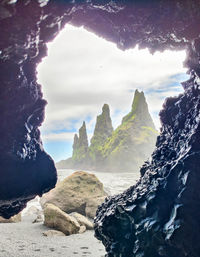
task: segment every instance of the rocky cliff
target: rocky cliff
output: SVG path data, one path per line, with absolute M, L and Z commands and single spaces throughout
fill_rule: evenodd
M 103 167 L 108 170 L 115 171 L 138 171 L 140 166 L 148 159 L 153 151 L 158 133 L 155 128 L 153 121 L 150 115 L 148 110 L 148 106 L 145 99 L 144 93 L 137 90 L 136 89 L 133 101 L 132 106 L 131 112 L 123 118 L 121 125 L 112 133 L 111 137 L 108 138 L 102 148 L 103 163 Z
M 82 141 L 80 131 L 83 130 L 84 138 L 86 137 L 86 133 L 85 124 L 79 131 L 79 138 L 75 134 L 73 148 L 73 156 L 67 160 L 57 164 L 57 168 L 75 168 L 92 170 L 113 171 L 117 172 L 122 171 L 138 171 L 140 166 L 148 159 L 153 151 L 158 133 L 155 128 L 153 121 L 149 113 L 148 106 L 143 92 L 136 90 L 135 93 L 132 105 L 131 112 L 123 118 L 121 125 L 117 129 L 113 131 L 112 122 L 110 116 L 109 106 L 105 104 L 102 109 L 102 113 L 97 118 L 94 132 L 89 149 L 86 141 L 82 146 L 81 144 Z

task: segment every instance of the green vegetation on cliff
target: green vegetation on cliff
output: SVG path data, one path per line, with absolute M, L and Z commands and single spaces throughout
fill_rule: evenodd
M 149 113 L 148 106 L 143 92 L 135 91 L 131 111 L 122 120 L 121 124 L 117 129 L 113 130 L 109 107 L 106 103 L 102 109 L 102 113 L 97 118 L 93 137 L 92 137 L 90 146 L 88 147 L 87 135 L 86 130 L 85 121 L 79 132 L 79 138 L 76 134 L 74 137 L 73 152 L 73 156 L 65 162 L 66 167 L 71 168 L 80 168 L 114 171 L 136 171 L 150 156 L 153 151 L 158 133 L 155 128 L 153 121 Z M 64 160 L 61 164 L 64 165 Z
M 143 92 L 136 90 L 133 101 L 131 112 L 123 118 L 121 124 L 112 134 L 107 140 L 104 145 L 102 149 L 102 154 L 104 161 L 106 164 L 107 169 L 112 170 L 126 170 L 126 171 L 139 169 L 139 168 L 143 163 L 151 154 L 155 145 L 155 141 L 158 134 L 156 130 L 152 119 L 149 113 L 148 108 L 145 97 Z
M 88 139 L 87 134 L 85 120 L 79 130 L 79 135 L 78 137 L 76 133 L 74 137 L 73 150 L 72 161 L 75 163 L 80 163 L 85 162 L 83 161 L 87 158 L 88 152 Z
M 95 128 L 93 138 L 92 136 L 91 143 L 89 149 L 89 156 L 91 165 L 95 167 L 100 163 L 103 161 L 102 158 L 102 148 L 107 138 L 111 136 L 113 131 L 112 123 L 110 115 L 110 110 L 108 104 L 104 104 L 103 108 L 102 109 L 102 113 L 98 116 L 97 116 Z

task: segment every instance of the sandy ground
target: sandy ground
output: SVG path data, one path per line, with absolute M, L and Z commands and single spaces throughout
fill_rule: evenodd
M 57 257 L 61 256 L 68 257 L 105 257 L 105 252 L 104 247 L 94 236 L 94 231 L 87 231 L 82 234 L 73 235 L 69 236 L 62 236 L 46 237 L 42 235 L 42 231 L 43 232 L 50 229 L 46 228 L 42 223 L 38 223 L 32 224 L 31 219 L 24 219 L 21 223 L 5 224 L 0 224 L 0 257 Z

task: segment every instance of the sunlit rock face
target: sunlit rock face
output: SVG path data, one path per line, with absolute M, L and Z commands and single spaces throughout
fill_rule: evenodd
M 110 257 L 115 257 L 119 256 L 150 257 L 164 256 L 169 257 L 200 257 L 199 243 L 200 219 L 198 214 L 200 200 L 198 187 L 199 179 L 199 91 L 198 87 L 200 71 L 199 66 L 200 44 L 200 8 L 198 0 L 150 1 L 99 1 L 91 0 L 87 1 L 35 0 L 0 0 L 0 29 L 1 33 L 0 48 L 0 105 L 1 109 L 0 124 L 0 157 L 1 163 L 0 178 L 0 216 L 8 217 L 20 211 L 29 199 L 48 190 L 56 184 L 56 172 L 53 161 L 43 150 L 39 129 L 44 117 L 44 110 L 46 102 L 42 96 L 41 88 L 36 81 L 36 66 L 46 54 L 46 43 L 54 38 L 63 26 L 69 21 L 73 24 L 82 25 L 107 39 L 116 43 L 122 50 L 133 47 L 137 44 L 141 47 L 147 47 L 152 51 L 168 49 L 181 49 L 186 48 L 188 53 L 186 64 L 191 75 L 191 80 L 184 84 L 185 93 L 178 98 L 168 99 L 161 114 L 163 126 L 161 135 L 158 139 L 157 146 L 151 162 L 146 164 L 141 171 L 143 175 L 138 184 L 121 195 L 112 198 L 105 202 L 99 209 L 96 220 L 96 236 L 103 241 Z

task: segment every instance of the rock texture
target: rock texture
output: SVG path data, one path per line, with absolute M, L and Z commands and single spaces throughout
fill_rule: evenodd
M 81 234 L 85 232 L 86 231 L 86 227 L 83 225 L 80 226 L 79 234 Z
M 69 235 L 78 233 L 80 229 L 80 226 L 77 220 L 73 217 L 64 212 L 59 208 L 56 206 L 52 204 L 47 204 L 44 209 L 44 225 L 50 228 L 53 228 L 64 233 L 65 235 Z
M 55 188 L 41 198 L 41 203 L 44 208 L 47 203 L 53 204 L 58 207 L 63 211 L 67 213 L 76 212 L 85 216 L 88 212 L 90 218 L 94 218 L 98 205 L 102 203 L 106 196 L 106 193 L 104 192 L 103 185 L 97 178 L 95 175 L 85 172 L 79 171 L 81 172 L 76 172 L 71 175 L 61 182 L 57 184 Z
M 54 38 L 68 21 L 79 26 L 81 25 L 115 43 L 122 49 L 130 48 L 138 44 L 140 48 L 147 47 L 152 51 L 168 49 L 187 49 L 187 57 L 185 64 L 191 76 L 190 80 L 183 84 L 186 92 L 178 98 L 168 99 L 161 114 L 163 124 L 162 133 L 157 142 L 157 149 L 154 153 L 152 161 L 144 166 L 141 171 L 143 176 L 137 185 L 120 196 L 108 200 L 99 210 L 99 214 L 96 221 L 96 235 L 102 239 L 108 252 L 108 256 L 144 256 L 153 257 L 157 256 L 200 257 L 199 242 L 199 189 L 199 85 L 200 67 L 199 63 L 200 49 L 200 5 L 198 0 L 173 0 L 114 1 L 108 0 L 102 1 L 90 0 L 86 1 L 28 0 L 1 0 L 0 5 L 0 31 L 2 36 L 0 42 L 0 107 L 1 111 L 0 122 L 0 160 L 1 164 L 0 175 L 0 216 L 9 217 L 18 212 L 25 207 L 27 201 L 36 195 L 40 195 L 54 186 L 56 182 L 56 172 L 52 159 L 44 152 L 38 127 L 42 124 L 46 101 L 42 98 L 41 88 L 36 81 L 36 66 L 46 54 L 46 43 Z
M 74 217 L 78 222 L 81 226 L 85 226 L 87 228 L 85 229 L 92 230 L 93 228 L 93 223 L 88 219 L 84 216 L 76 212 L 72 212 L 74 213 L 70 213 L 70 216 Z
M 55 230 L 49 230 L 44 232 L 43 231 L 43 236 L 49 237 L 56 236 L 65 236 L 65 234 L 63 232 Z

